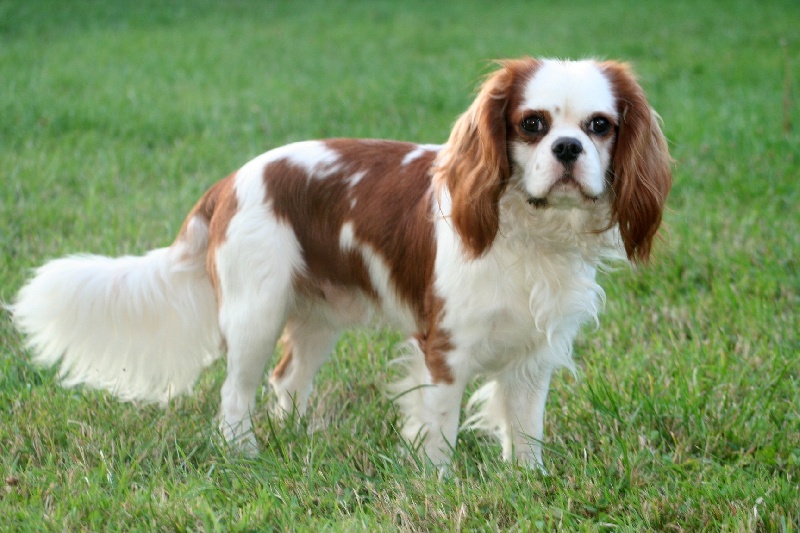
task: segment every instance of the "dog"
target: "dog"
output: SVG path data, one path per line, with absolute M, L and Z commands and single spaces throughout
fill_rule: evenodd
M 344 138 L 294 143 L 265 152 L 207 190 L 190 212 L 173 244 L 138 257 L 70 256 L 45 263 L 20 291 L 10 310 L 37 364 L 59 367 L 64 385 L 82 384 L 108 390 L 123 400 L 164 401 L 190 391 L 201 370 L 225 352 L 228 370 L 221 392 L 220 428 L 227 441 L 248 454 L 258 450 L 251 419 L 264 370 L 278 340 L 284 336 L 283 356 L 271 372 L 278 416 L 306 411 L 315 374 L 327 359 L 343 328 L 383 320 L 409 336 L 404 375 L 393 387 L 402 413 L 402 433 L 435 465 L 446 465 L 452 457 L 460 424 L 460 405 L 468 383 L 480 375 L 485 381 L 467 404 L 473 414 L 465 424 L 497 433 L 504 459 L 541 468 L 544 410 L 552 372 L 561 366 L 573 369 L 572 344 L 582 324 L 596 320 L 605 298 L 595 273 L 611 261 L 647 263 L 672 181 L 670 155 L 659 121 L 629 65 L 618 61 L 504 60 L 484 80 L 472 104 L 457 120 L 444 145 Z

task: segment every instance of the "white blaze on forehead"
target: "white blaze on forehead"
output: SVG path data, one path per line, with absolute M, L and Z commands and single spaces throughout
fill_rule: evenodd
M 553 60 L 545 60 L 525 87 L 521 107 L 528 110 L 545 110 L 553 114 L 553 121 L 564 119 L 573 123 L 582 120 L 595 113 L 603 113 L 616 118 L 617 113 L 612 86 L 608 79 L 593 61 L 585 61 L 569 62 Z

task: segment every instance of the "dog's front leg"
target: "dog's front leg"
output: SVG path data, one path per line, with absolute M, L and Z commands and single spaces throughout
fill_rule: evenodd
M 539 367 L 537 373 L 520 380 L 519 376 L 501 381 L 502 397 L 505 404 L 504 414 L 505 418 L 502 438 L 503 458 L 508 461 L 516 461 L 534 468 L 543 469 L 542 454 L 542 443 L 544 432 L 544 413 L 552 369 Z
M 461 383 L 456 382 L 451 384 L 445 383 L 439 383 L 425 387 L 422 392 L 422 403 L 421 410 L 427 414 L 423 429 L 422 444 L 425 454 L 435 465 L 440 467 L 445 466 L 449 463 L 455 448 L 460 418 L 460 408 L 465 386 Z
M 438 379 L 428 366 L 423 353 L 417 349 L 417 343 L 412 343 L 413 353 L 403 360 L 407 365 L 407 375 L 391 388 L 396 394 L 395 398 L 403 414 L 402 429 L 402 436 L 413 445 L 418 447 L 435 466 L 443 467 L 449 463 L 455 446 L 459 426 L 461 401 L 468 379 L 464 376 L 452 376 L 448 380 Z
M 542 442 L 544 431 L 544 414 L 552 370 L 552 366 L 534 363 L 522 368 L 515 366 L 497 375 L 474 393 L 469 402 L 467 408 L 472 414 L 467 421 L 466 426 L 491 432 L 497 436 L 502 446 L 502 458 L 507 461 L 515 461 L 533 468 L 543 469 L 542 456 Z

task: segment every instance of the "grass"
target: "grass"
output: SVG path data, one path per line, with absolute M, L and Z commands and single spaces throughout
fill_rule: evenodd
M 800 12 L 795 1 L 679 2 L 575 1 L 536 6 L 528 2 L 395 3 L 377 1 L 235 2 L 23 2 L 0 0 L 0 300 L 11 301 L 30 269 L 55 256 L 81 251 L 109 254 L 138 253 L 170 243 L 191 205 L 209 185 L 263 150 L 294 140 L 331 136 L 366 136 L 440 142 L 466 104 L 487 59 L 524 55 L 621 58 L 633 61 L 671 140 L 676 180 L 666 221 L 668 233 L 651 268 L 605 276 L 608 304 L 599 330 L 587 329 L 575 349 L 582 377 L 559 374 L 548 402 L 545 459 L 550 477 L 499 462 L 499 448 L 482 434 L 462 434 L 450 479 L 419 471 L 396 434 L 397 412 L 381 393 L 397 336 L 357 332 L 345 337 L 319 377 L 312 418 L 277 428 L 264 413 L 255 422 L 264 451 L 251 461 L 230 456 L 218 443 L 214 422 L 224 367 L 220 363 L 204 374 L 195 394 L 162 408 L 118 403 L 103 393 L 59 388 L 53 371 L 32 367 L 6 315 L 0 315 L 0 530 L 533 530 L 669 530 L 800 531 L 800 296 L 800 269 L 798 71 Z

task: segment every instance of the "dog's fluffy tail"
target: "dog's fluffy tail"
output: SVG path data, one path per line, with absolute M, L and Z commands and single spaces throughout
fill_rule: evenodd
M 93 255 L 77 255 L 51 261 L 37 270 L 34 277 L 22 288 L 10 309 L 18 329 L 26 335 L 26 341 L 35 362 L 45 366 L 60 364 L 60 374 L 66 387 L 81 384 L 109 390 L 123 400 L 163 401 L 190 390 L 202 369 L 219 356 L 220 344 L 216 298 L 205 266 L 208 243 L 208 226 L 202 217 L 190 216 L 179 237 L 171 247 L 154 250 L 143 256 L 111 258 Z

